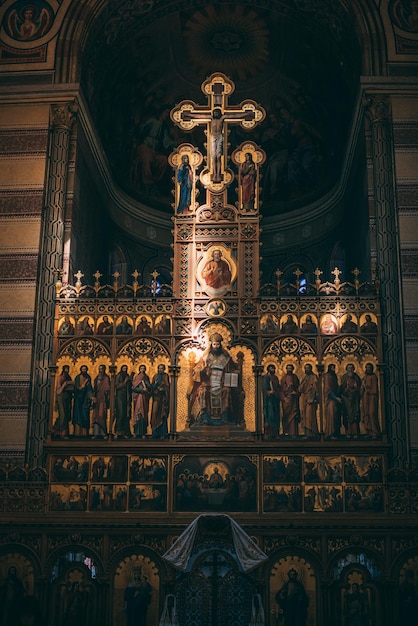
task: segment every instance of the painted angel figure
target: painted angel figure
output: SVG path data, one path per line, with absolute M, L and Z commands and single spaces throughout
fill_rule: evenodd
M 10 36 L 17 40 L 26 41 L 30 41 L 42 37 L 50 28 L 52 21 L 50 12 L 44 7 L 40 9 L 33 5 L 27 4 L 20 10 L 15 9 L 10 12 L 7 22 L 7 27 Z

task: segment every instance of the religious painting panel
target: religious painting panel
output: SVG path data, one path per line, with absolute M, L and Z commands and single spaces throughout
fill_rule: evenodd
M 344 481 L 347 483 L 381 483 L 383 480 L 383 458 L 381 455 L 365 456 L 359 456 L 344 456 Z
M 318 335 L 318 321 L 316 315 L 312 314 L 303 314 L 300 319 L 300 333 L 303 335 Z
M 347 485 L 345 488 L 345 511 L 351 513 L 380 513 L 384 512 L 384 494 L 383 487 L 379 485 L 359 485 Z
M 54 21 L 54 12 L 49 3 L 44 0 L 36 0 L 29 3 L 25 0 L 18 0 L 10 5 L 4 17 L 3 24 L 4 29 L 7 36 L 14 40 L 14 46 L 16 46 L 16 41 L 21 42 L 29 42 L 37 40 L 41 38 L 48 33 Z
M 253 352 L 246 346 L 234 345 L 229 347 L 232 338 L 230 329 L 221 323 L 213 322 L 198 330 L 199 343 L 189 344 L 180 351 L 178 358 L 180 374 L 177 380 L 177 392 L 176 431 L 184 434 L 208 436 L 208 427 L 215 427 L 226 435 L 233 429 L 236 437 L 241 430 L 243 434 L 255 431 L 255 379 L 253 369 L 255 358 Z
M 0 623 L 2 626 L 31 625 L 41 624 L 42 618 L 42 611 L 38 599 L 34 594 L 34 570 L 33 563 L 26 557 L 16 552 L 14 553 L 6 553 L 0 557 Z
M 50 486 L 49 505 L 49 511 L 63 511 L 68 512 L 73 511 L 78 512 L 87 510 L 87 486 L 81 486 L 77 484 L 54 484 Z
M 74 336 L 75 332 L 76 323 L 74 317 L 66 315 L 60 319 L 58 323 L 58 335 L 61 337 L 69 337 Z
M 342 486 L 328 486 L 321 484 L 305 485 L 304 490 L 304 511 L 308 513 L 315 512 L 335 513 L 336 512 L 343 512 L 343 490 Z
M 125 336 L 132 335 L 133 331 L 133 320 L 131 316 L 121 315 L 116 320 L 116 336 Z
M 128 505 L 129 511 L 140 512 L 150 511 L 167 512 L 167 486 L 163 484 L 136 483 L 129 486 L 129 500 Z
M 360 333 L 369 336 L 368 338 L 370 341 L 370 336 L 375 336 L 378 332 L 378 327 L 377 318 L 375 314 L 368 312 L 370 313 L 365 313 L 360 316 Z
M 154 331 L 155 335 L 169 336 L 171 334 L 172 322 L 171 317 L 166 314 L 161 314 L 156 317 L 154 327 Z
M 298 334 L 299 331 L 298 322 L 296 315 L 290 314 L 286 314 L 281 317 L 280 322 L 280 330 L 281 334 L 289 335 Z
M 299 485 L 263 485 L 263 513 L 276 512 L 302 512 L 303 506 L 302 487 Z
M 282 484 L 293 483 L 298 483 L 302 481 L 302 457 L 297 455 L 267 455 L 263 457 L 263 479 L 264 483 L 278 483 Z
M 160 576 L 157 564 L 148 555 L 137 553 L 126 557 L 118 563 L 114 570 L 113 581 L 113 598 L 112 605 L 113 609 L 112 620 L 112 626 L 124 626 L 132 624 L 159 624 L 159 615 Z
M 109 337 L 113 335 L 114 331 L 114 321 L 113 317 L 106 314 L 101 316 L 97 318 L 96 334 L 102 337 Z
M 405 41 L 405 33 L 418 33 L 418 8 L 414 0 L 391 0 L 389 4 L 389 13 L 394 27 L 395 33 L 399 38 L 401 40 Z M 404 32 L 400 33 L 399 34 L 399 29 Z M 398 47 L 402 50 L 400 43 Z
M 193 214 L 197 206 L 196 197 L 199 192 L 196 186 L 197 179 L 196 170 L 203 162 L 203 155 L 191 144 L 185 143 L 179 145 L 176 150 L 169 155 L 168 159 L 169 163 L 175 170 L 175 198 L 173 206 L 176 216 L 187 216 Z
M 342 458 L 339 456 L 332 457 L 314 456 L 304 456 L 304 470 L 303 479 L 307 484 L 318 483 L 330 483 L 337 484 L 342 482 L 343 475 L 342 468 Z
M 0 590 L 2 601 L 0 605 L 0 614 L 4 620 L 5 614 L 9 614 L 9 618 L 16 615 L 16 611 L 20 602 L 26 594 L 33 595 L 35 578 L 34 573 L 34 565 L 27 557 L 17 552 L 13 552 L 4 554 L 0 556 Z M 8 596 L 10 596 L 10 606 L 8 603 Z M 9 625 L 9 620 L 5 622 Z M 10 590 L 10 594 L 6 593 Z M 4 622 L 0 621 L 1 625 Z
M 398 576 L 397 603 L 396 601 L 394 620 L 401 626 L 409 626 L 417 621 L 418 611 L 418 556 L 413 556 L 401 564 Z
M 137 335 L 145 336 L 152 335 L 152 318 L 148 315 L 143 315 L 138 317 L 135 331 Z
M 127 487 L 124 485 L 119 485 L 108 484 L 104 485 L 91 485 L 89 489 L 89 511 L 126 511 L 128 498 L 127 493 Z
M 174 492 L 174 511 L 213 511 L 248 512 L 257 510 L 257 469 L 255 464 L 250 461 L 248 457 L 223 457 L 185 456 L 175 465 L 174 478 L 175 485 Z
M 237 277 L 237 264 L 230 249 L 224 244 L 214 244 L 204 251 L 197 260 L 196 271 L 196 278 L 201 290 L 212 298 L 219 298 L 230 292 Z
M 259 181 L 260 183 L 259 167 L 265 162 L 266 156 L 265 152 L 258 147 L 253 141 L 248 141 L 243 143 L 236 149 L 232 153 L 231 157 L 237 168 L 238 172 L 238 200 L 237 205 L 243 215 L 254 214 L 260 209 L 259 201 L 260 193 Z
M 320 401 L 320 388 L 319 377 L 315 372 L 317 368 L 317 361 L 313 346 L 305 340 L 296 337 L 286 336 L 276 340 L 267 347 L 261 361 L 265 373 L 262 375 L 261 382 L 263 401 L 264 435 L 269 439 L 296 437 L 302 437 L 306 439 L 319 439 L 318 409 Z
M 334 314 L 326 313 L 321 317 L 320 322 L 320 333 L 323 335 L 334 335 L 338 333 L 339 328 L 337 319 Z
M 93 573 L 86 563 L 87 559 L 83 562 L 79 561 L 74 565 L 74 560 L 67 563 L 63 570 L 55 578 L 55 570 L 52 576 L 53 580 L 50 591 L 49 616 L 53 625 L 60 626 L 83 626 L 92 623 L 101 614 L 96 583 L 93 577 Z M 61 570 L 62 568 L 63 557 L 59 559 Z
M 346 313 L 340 320 L 340 332 L 346 334 L 357 334 L 359 326 L 358 325 L 358 321 L 356 316 L 350 313 Z
M 338 581 L 332 587 L 332 591 L 329 595 L 331 603 L 332 622 L 339 626 L 348 626 L 352 625 L 371 626 L 375 624 L 381 623 L 382 609 L 379 600 L 380 590 L 377 584 L 372 578 L 367 568 L 361 565 L 356 565 L 354 563 L 345 567 Z
M 271 313 L 266 313 L 261 317 L 260 322 L 260 329 L 261 333 L 265 334 L 269 334 L 273 335 L 279 333 L 279 324 L 277 316 Z
M 88 315 L 84 315 L 79 318 L 77 325 L 77 335 L 85 336 L 89 336 L 94 334 L 95 328 L 94 318 Z
M 275 562 L 270 573 L 269 595 L 270 613 L 273 618 L 272 624 L 292 624 L 299 626 L 318 626 L 317 617 L 317 585 L 316 576 L 313 565 L 300 556 L 296 555 L 288 555 Z
M 52 439 L 63 439 L 93 436 L 105 437 L 110 430 L 110 379 L 109 375 L 111 362 L 110 355 L 106 346 L 96 340 L 88 338 L 80 338 L 67 342 L 63 345 L 56 363 L 57 370 L 54 387 L 52 391 L 52 405 L 50 430 Z
M 127 482 L 127 477 L 128 460 L 127 456 L 119 455 L 110 456 L 105 455 L 101 456 L 92 456 L 91 461 L 91 482 Z
M 79 482 L 86 482 L 89 480 L 90 470 L 90 456 L 61 454 L 63 455 L 51 455 L 50 459 L 51 477 L 52 482 L 66 482 L 70 483 Z
M 131 482 L 152 483 L 167 483 L 168 456 L 131 456 L 130 461 L 129 479 Z
M 331 439 L 343 436 L 350 439 L 364 439 L 373 440 L 381 438 L 383 417 L 381 410 L 383 403 L 379 378 L 378 360 L 376 354 L 376 348 L 368 341 L 361 337 L 350 335 L 336 338 L 328 343 L 325 349 L 323 357 L 323 363 L 325 371 L 323 378 L 324 408 L 324 431 L 327 437 Z

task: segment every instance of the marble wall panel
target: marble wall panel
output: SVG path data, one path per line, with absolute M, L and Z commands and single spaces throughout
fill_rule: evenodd
M 43 200 L 43 190 L 37 189 L 39 190 L 31 190 L 10 192 L 0 191 L 0 219 L 4 219 L 7 217 L 21 215 L 40 215 L 42 210 Z
M 4 316 L 9 317 L 14 316 L 12 315 L 24 316 L 32 315 L 34 311 L 35 295 L 36 289 L 35 285 L 26 286 L 24 285 L 14 285 L 10 284 L 6 285 L 0 285 L 0 310 Z
M 45 157 L 33 158 L 11 158 L 9 156 L 6 158 L 0 156 L 0 189 L 20 189 L 37 187 L 42 188 L 45 180 Z
M 17 250 L 26 252 L 37 253 L 39 244 L 40 230 L 40 220 L 38 217 L 26 218 L 17 217 L 13 218 L 9 218 L 0 219 L 0 250 L 3 254 Z
M 20 105 L 6 105 L 1 107 L 0 124 L 0 128 L 47 128 L 49 121 L 49 106 L 46 104 L 28 104 L 27 103 Z

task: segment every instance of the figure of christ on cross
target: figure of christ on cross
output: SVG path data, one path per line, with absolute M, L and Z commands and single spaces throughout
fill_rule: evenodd
M 187 121 L 195 120 L 197 124 L 207 124 L 208 128 L 208 144 L 210 148 L 209 157 L 209 164 L 211 164 L 211 179 L 213 183 L 221 183 L 223 179 L 222 172 L 222 158 L 224 151 L 224 143 L 225 123 L 232 122 L 252 121 L 255 117 L 254 111 L 250 110 L 230 111 L 223 113 L 220 107 L 215 107 L 212 112 L 183 110 L 181 116 L 182 120 Z
M 170 115 L 173 122 L 184 131 L 190 131 L 197 126 L 206 126 L 207 144 L 207 166 L 200 174 L 200 181 L 207 190 L 211 184 L 216 185 L 215 191 L 220 194 L 232 181 L 234 177 L 233 172 L 227 166 L 227 128 L 230 123 L 240 124 L 246 130 L 252 129 L 264 120 L 266 114 L 262 106 L 251 100 L 244 100 L 238 105 L 228 105 L 228 99 L 235 89 L 234 83 L 222 73 L 214 73 L 202 83 L 201 88 L 208 101 L 206 106 L 196 105 L 192 100 L 185 100 L 176 105 Z

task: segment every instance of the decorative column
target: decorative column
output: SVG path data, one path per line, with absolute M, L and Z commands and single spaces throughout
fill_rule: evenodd
M 263 406 L 262 387 L 261 378 L 263 374 L 264 370 L 263 366 L 260 364 L 255 364 L 252 369 L 255 376 L 256 386 L 255 390 L 256 396 L 256 409 L 255 422 L 255 431 L 256 439 L 262 439 L 264 432 Z
M 381 301 L 383 348 L 385 371 L 384 391 L 385 395 L 385 412 L 388 437 L 392 445 L 391 464 L 395 466 L 405 466 L 409 460 L 409 430 L 407 404 L 406 366 L 404 342 L 402 285 L 400 267 L 400 252 L 398 218 L 396 207 L 394 172 L 393 165 L 394 161 L 390 102 L 387 97 L 378 95 L 365 95 L 364 100 L 366 114 L 371 123 L 371 138 L 374 184 L 374 197 L 376 216 L 377 268 L 381 291 Z
M 53 346 L 55 302 L 55 282 L 63 263 L 63 240 L 65 207 L 67 187 L 70 138 L 72 128 L 74 124 L 77 106 L 74 102 L 51 106 L 49 159 L 45 191 L 45 204 L 41 220 L 40 253 L 37 280 L 37 291 L 35 303 L 35 327 L 32 366 L 31 396 L 26 451 L 26 462 L 32 467 L 39 467 L 43 465 L 43 447 L 47 432 L 50 409 L 50 374 L 49 369 Z
M 178 378 L 180 373 L 181 367 L 174 365 L 170 365 L 168 369 L 171 378 L 170 383 L 170 401 L 169 426 L 169 435 L 170 439 L 175 439 L 177 436 L 177 424 L 175 420 L 177 401 L 177 392 Z

